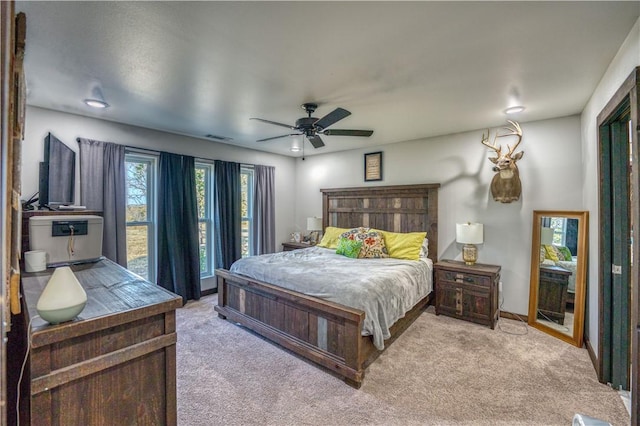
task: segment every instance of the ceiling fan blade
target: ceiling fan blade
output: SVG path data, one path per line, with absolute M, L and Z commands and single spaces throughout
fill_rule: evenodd
M 350 112 L 342 108 L 336 108 L 335 110 L 325 116 L 314 123 L 314 126 L 323 129 L 325 129 L 338 121 L 343 119 L 351 114 Z
M 325 146 L 325 145 L 322 139 L 317 135 L 312 135 L 314 136 L 309 136 L 307 137 L 310 142 L 313 146 L 315 148 L 319 148 Z
M 250 118 L 250 120 L 255 120 L 260 121 L 266 123 L 275 125 L 288 128 L 291 129 L 296 129 L 296 127 L 290 125 L 272 121 L 259 118 Z
M 258 142 L 263 142 L 281 138 L 293 136 L 299 136 L 300 134 L 298 133 L 296 134 L 289 134 L 272 137 L 262 139 L 255 141 Z
M 373 130 L 358 130 L 336 129 L 327 129 L 322 132 L 322 134 L 332 136 L 357 136 L 368 137 L 373 134 Z

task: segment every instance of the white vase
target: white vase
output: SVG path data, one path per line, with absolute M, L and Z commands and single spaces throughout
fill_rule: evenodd
M 77 316 L 85 307 L 87 299 L 86 293 L 74 274 L 69 267 L 60 267 L 55 269 L 37 302 L 36 308 L 41 318 L 53 324 L 57 324 L 71 320 Z

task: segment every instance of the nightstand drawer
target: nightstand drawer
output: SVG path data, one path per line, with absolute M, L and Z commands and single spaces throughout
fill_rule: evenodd
M 490 288 L 491 284 L 491 277 L 489 276 L 477 275 L 469 273 L 457 271 L 439 269 L 437 272 L 437 279 L 441 281 L 459 284 L 465 284 L 478 286 Z

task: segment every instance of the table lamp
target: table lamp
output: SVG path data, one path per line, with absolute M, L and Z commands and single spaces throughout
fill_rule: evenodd
M 307 230 L 311 232 L 309 236 L 311 244 L 315 244 L 319 239 L 319 235 L 322 230 L 322 218 L 316 217 L 307 217 Z
M 472 265 L 476 263 L 477 259 L 477 249 L 475 244 L 483 244 L 483 224 L 477 223 L 471 223 L 469 222 L 465 224 L 456 224 L 456 239 L 457 243 L 464 244 L 462 253 L 464 262 L 468 265 Z
M 553 241 L 553 234 L 554 232 L 552 228 L 546 227 L 542 227 L 541 229 L 540 242 L 541 245 L 551 245 Z

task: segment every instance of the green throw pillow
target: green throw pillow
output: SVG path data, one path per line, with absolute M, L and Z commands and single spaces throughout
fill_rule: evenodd
M 572 260 L 572 256 L 570 251 L 567 247 L 563 246 L 557 246 L 558 251 L 563 254 L 565 262 L 566 261 L 570 261 Z
M 362 241 L 351 240 L 347 238 L 340 238 L 337 245 L 336 254 L 344 255 L 344 256 L 352 258 L 358 258 L 358 256 L 362 246 Z

